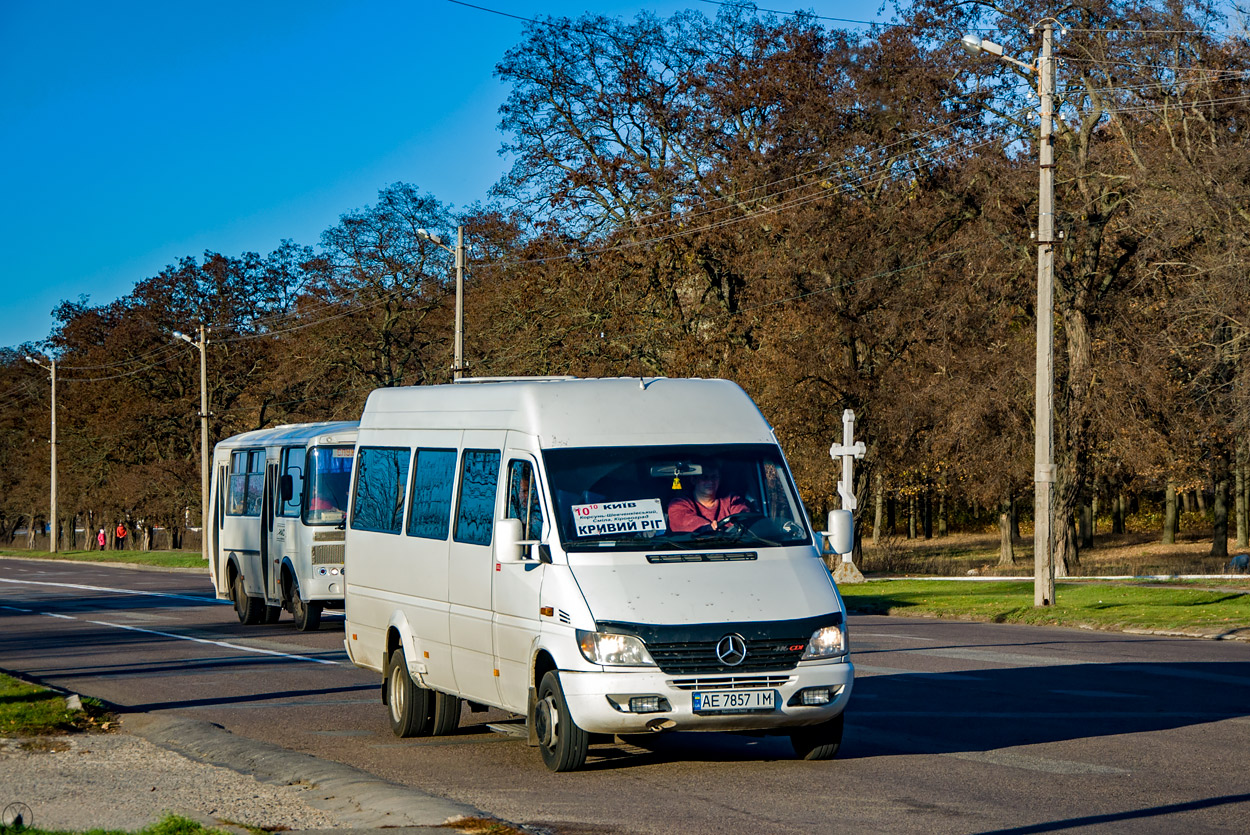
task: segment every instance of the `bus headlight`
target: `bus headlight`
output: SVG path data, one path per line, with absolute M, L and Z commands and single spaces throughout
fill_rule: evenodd
M 580 650 L 584 657 L 592 663 L 609 666 L 653 666 L 654 662 L 640 639 L 632 636 L 609 633 L 591 632 L 578 629 L 576 635 Z
M 847 645 L 846 634 L 843 626 L 839 624 L 820 628 L 813 633 L 800 660 L 812 660 L 830 658 L 841 656 L 847 654 Z

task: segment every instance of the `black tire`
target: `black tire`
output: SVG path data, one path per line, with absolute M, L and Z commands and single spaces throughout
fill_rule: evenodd
M 461 700 L 457 697 L 437 691 L 430 691 L 429 708 L 430 734 L 434 736 L 440 736 L 449 734 L 455 731 L 459 724 L 461 709 Z
M 281 606 L 272 606 L 266 605 L 264 617 L 263 619 L 265 624 L 276 624 L 281 616 L 283 610 Z
M 297 580 L 292 579 L 290 586 L 290 606 L 297 630 L 303 632 L 318 631 L 324 606 L 321 602 L 313 601 L 306 602 L 302 600 Z
M 839 751 L 843 737 L 844 723 L 844 714 L 840 714 L 836 717 L 822 724 L 797 728 L 790 732 L 791 743 L 797 756 L 802 759 L 815 761 L 833 759 Z
M 427 735 L 430 723 L 430 691 L 414 683 L 409 675 L 404 650 L 400 646 L 392 654 L 388 668 L 388 675 L 384 685 L 387 689 L 388 714 L 392 731 L 397 737 L 404 738 Z
M 265 606 L 263 598 L 247 596 L 242 573 L 235 575 L 231 590 L 235 610 L 240 622 L 246 625 L 254 625 L 263 621 Z
M 535 712 L 535 727 L 543 760 L 548 769 L 554 772 L 563 772 L 576 770 L 584 764 L 588 749 L 588 734 L 571 719 L 559 680 L 557 672 L 551 671 L 544 675 L 539 687 Z

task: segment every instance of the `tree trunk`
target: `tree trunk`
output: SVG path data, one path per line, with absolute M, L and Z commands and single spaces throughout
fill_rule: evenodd
M 1205 492 L 1205 488 L 1202 488 L 1195 491 L 1195 497 L 1198 511 L 1205 514 L 1207 510 L 1207 506 Z
M 913 540 L 917 538 L 917 497 L 913 494 L 908 497 L 908 539 Z
M 1174 545 L 1177 531 L 1177 497 L 1176 480 L 1168 478 L 1165 494 L 1165 505 L 1161 543 L 1167 545 Z
M 881 473 L 876 473 L 875 478 L 874 502 L 875 504 L 874 521 L 872 538 L 872 542 L 874 546 L 878 545 L 882 531 L 884 507 L 884 496 L 883 477 Z
M 1216 454 L 1213 464 L 1214 497 L 1213 502 L 1214 520 L 1211 556 L 1224 558 L 1228 556 L 1227 540 L 1228 528 L 1227 496 L 1229 481 L 1229 462 L 1226 448 L 1221 450 Z
M 1236 461 L 1234 482 L 1235 488 L 1236 546 L 1240 549 L 1250 545 L 1250 532 L 1247 528 L 1246 485 L 1246 476 L 1247 460 L 1245 438 L 1238 437 L 1234 440 Z
M 948 518 L 947 497 L 945 489 L 939 495 L 938 518 L 938 536 L 943 537 L 947 536 L 949 527 L 948 522 Z
M 931 490 L 926 486 L 923 495 L 922 517 L 924 532 L 924 536 L 926 540 L 933 538 L 933 504 Z
M 1093 528 L 1093 508 L 1087 503 L 1081 505 L 1079 520 L 1079 548 L 1091 549 L 1094 545 Z
M 999 567 L 1013 566 L 1015 562 L 1013 527 L 1014 507 L 1013 497 L 1007 497 L 1001 502 L 998 522 L 1000 537 L 1000 551 L 998 563 Z

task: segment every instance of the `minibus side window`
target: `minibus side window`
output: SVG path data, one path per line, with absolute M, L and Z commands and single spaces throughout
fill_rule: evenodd
M 413 469 L 413 473 L 407 535 L 445 541 L 449 532 L 456 459 L 456 451 L 452 449 L 418 449 Z
M 284 502 L 279 494 L 278 499 L 280 503 L 279 515 L 285 517 L 299 517 L 301 508 L 301 502 L 304 490 L 304 479 L 302 468 L 304 453 L 303 448 L 290 447 L 283 450 L 282 467 L 281 472 L 283 476 L 291 476 L 293 489 L 290 499 Z
M 228 480 L 227 515 L 238 516 L 259 516 L 263 490 L 265 454 L 263 450 L 242 450 L 231 453 L 230 475 Z
M 479 545 L 490 545 L 492 539 L 495 504 L 501 452 L 493 450 L 465 450 L 462 460 L 460 496 L 454 538 L 457 542 Z
M 356 461 L 357 475 L 351 525 L 352 529 L 397 534 L 402 530 L 404 496 L 411 450 L 404 448 L 364 447 L 360 449 Z
M 508 491 L 507 518 L 521 519 L 523 530 L 522 540 L 541 539 L 543 517 L 531 463 L 523 460 L 511 460 L 508 466 Z

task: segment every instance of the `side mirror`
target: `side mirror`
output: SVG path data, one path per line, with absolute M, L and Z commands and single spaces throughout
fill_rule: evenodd
M 534 540 L 522 540 L 523 528 L 521 520 L 512 518 L 496 521 L 495 557 L 499 563 L 507 563 L 524 562 L 528 558 L 530 546 L 534 544 Z
M 294 494 L 294 490 L 293 477 L 289 474 L 283 474 L 280 480 L 280 492 L 282 503 L 290 502 Z
M 823 535 L 828 538 L 830 549 L 837 554 L 849 554 L 854 548 L 854 527 L 852 511 L 846 510 L 831 510 L 828 515 L 828 526 Z

